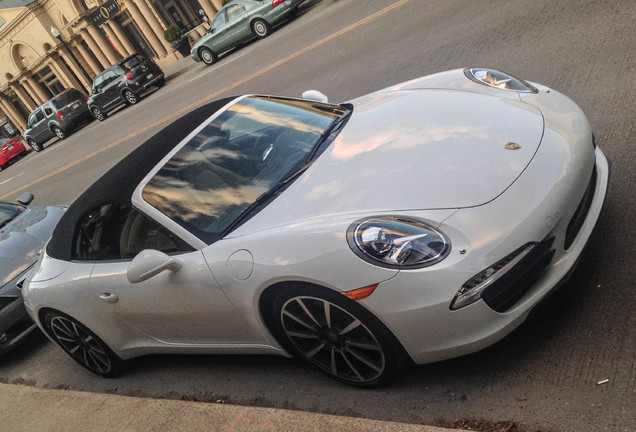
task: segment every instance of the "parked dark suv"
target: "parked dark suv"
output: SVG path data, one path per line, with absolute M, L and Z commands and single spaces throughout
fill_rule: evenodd
M 87 96 L 78 90 L 73 88 L 65 90 L 44 103 L 38 107 L 29 115 L 27 127 L 23 135 L 26 142 L 36 151 L 41 151 L 45 142 L 57 135 L 58 139 L 63 139 L 71 133 L 74 127 L 86 121 L 92 120 L 87 103 Z
M 150 60 L 139 54 L 134 54 L 120 61 L 102 72 L 95 78 L 92 89 L 92 95 L 88 101 L 90 112 L 96 119 L 103 121 L 107 116 L 108 112 L 123 104 L 136 104 L 144 91 L 153 86 L 162 87 L 165 83 L 165 77 L 160 67 Z

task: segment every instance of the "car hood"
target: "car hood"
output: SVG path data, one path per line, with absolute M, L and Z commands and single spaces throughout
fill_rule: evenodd
M 504 98 L 464 91 L 448 90 L 394 90 L 390 89 L 365 96 L 352 102 L 354 106 L 351 118 L 336 139 L 305 173 L 263 211 L 253 218 L 253 227 L 246 228 L 265 229 L 273 223 L 278 225 L 315 217 L 347 213 L 383 213 L 393 211 L 446 209 L 479 206 L 495 199 L 515 181 L 531 161 L 540 144 L 544 128 L 543 116 L 538 109 L 506 94 Z
M 55 226 L 65 209 L 56 207 L 33 207 L 26 210 L 12 222 L 0 230 L 0 286 L 4 285 L 15 278 L 38 260 L 38 253 L 49 238 Z

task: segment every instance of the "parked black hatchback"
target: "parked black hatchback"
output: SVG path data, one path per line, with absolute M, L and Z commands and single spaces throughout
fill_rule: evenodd
M 107 117 L 107 113 L 123 104 L 136 104 L 140 99 L 142 94 L 149 88 L 154 86 L 161 87 L 165 84 L 165 77 L 163 71 L 152 61 L 139 54 L 133 54 L 100 73 L 93 81 L 92 94 L 88 101 L 89 109 L 94 118 L 102 121 Z
M 55 136 L 60 139 L 63 139 L 70 134 L 74 127 L 81 123 L 92 119 L 89 112 L 87 102 L 87 96 L 78 90 L 73 88 L 65 90 L 39 106 L 29 115 L 28 120 L 27 128 L 24 133 L 24 140 L 36 151 L 42 151 L 44 143 Z

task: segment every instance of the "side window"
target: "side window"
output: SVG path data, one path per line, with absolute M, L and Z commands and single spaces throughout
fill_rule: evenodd
M 103 74 L 96 77 L 94 83 L 94 87 L 96 90 L 100 90 L 103 88 L 104 84 L 103 85 L 104 79 L 104 74 Z
M 44 115 L 42 111 L 40 110 L 39 110 L 35 112 L 35 118 L 36 123 L 42 121 L 44 119 Z
M 35 113 L 33 113 L 29 116 L 28 121 L 28 126 L 31 127 L 36 123 L 36 117 Z
M 43 109 L 46 116 L 48 117 L 52 115 L 53 114 L 53 110 L 49 107 L 44 107 Z
M 157 224 L 136 210 L 129 204 L 122 204 L 115 203 L 105 205 L 89 213 L 80 220 L 75 235 L 73 255 L 73 259 L 79 260 L 100 261 L 130 259 L 140 252 L 145 249 L 153 249 L 168 253 L 173 253 L 192 250 L 189 246 L 177 238 L 173 237 Z
M 241 18 L 245 13 L 245 9 L 243 5 L 237 4 L 235 5 L 229 6 L 227 9 L 227 18 L 230 23 Z

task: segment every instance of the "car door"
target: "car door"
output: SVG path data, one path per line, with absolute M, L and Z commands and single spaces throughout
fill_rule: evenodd
M 249 16 L 245 8 L 242 4 L 227 5 L 227 26 L 225 31 L 228 33 L 228 47 L 237 45 L 242 41 L 251 38 L 252 34 L 249 21 Z
M 52 137 L 53 133 L 48 129 L 46 119 L 42 108 L 38 108 L 30 115 L 28 121 L 28 125 L 30 129 L 30 137 L 39 143 L 43 143 Z
M 114 108 L 121 103 L 123 103 L 119 93 L 118 84 L 119 80 L 117 78 L 122 74 L 117 72 L 117 69 L 109 69 L 96 78 L 94 85 L 94 100 L 98 106 L 107 111 Z
M 115 320 L 163 342 L 183 344 L 227 344 L 238 343 L 245 339 L 248 329 L 242 318 L 219 287 L 211 273 L 201 252 L 193 249 L 168 233 L 164 229 L 129 205 L 110 204 L 90 213 L 80 225 L 77 244 L 84 248 L 85 255 L 79 254 L 80 258 L 93 258 L 95 263 L 90 279 L 91 294 L 101 310 Z M 142 250 L 151 250 L 150 254 L 158 255 L 162 252 L 180 264 L 178 270 L 165 270 L 143 281 L 129 282 L 129 273 L 133 260 Z

